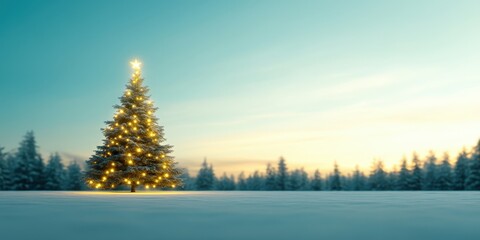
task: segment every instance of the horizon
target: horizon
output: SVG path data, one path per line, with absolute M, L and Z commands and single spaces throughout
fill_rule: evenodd
M 214 167 L 217 174 L 264 171 L 267 162 L 275 164 L 282 155 L 291 169 L 303 167 L 310 173 L 317 168 L 330 173 L 335 160 L 346 173 L 358 164 L 363 171 L 368 171 L 374 159 L 382 159 L 388 170 L 405 156 L 410 160 L 413 151 L 423 160 L 431 149 L 440 157 L 447 151 L 453 162 L 461 148 L 474 146 L 480 137 L 480 112 L 472 110 L 480 106 L 479 91 L 480 33 L 475 30 L 480 17 L 475 11 L 480 5 L 475 1 L 450 4 L 442 2 L 387 3 L 371 1 L 356 3 L 348 10 L 340 3 L 312 2 L 308 1 L 298 4 L 285 1 L 203 2 L 145 2 L 134 6 L 139 10 L 131 11 L 133 2 L 99 2 L 92 8 L 93 2 L 27 2 L 1 1 L 0 6 L 0 50 L 3 54 L 0 64 L 0 100 L 3 112 L 0 121 L 0 145 L 8 151 L 16 148 L 27 130 L 33 130 L 44 159 L 54 151 L 66 156 L 87 160 L 103 137 L 100 128 L 105 127 L 104 121 L 113 119 L 115 105 L 129 79 L 128 61 L 138 57 L 144 64 L 144 78 L 156 107 L 160 125 L 165 127 L 166 143 L 173 145 L 176 161 L 194 176 L 205 156 Z

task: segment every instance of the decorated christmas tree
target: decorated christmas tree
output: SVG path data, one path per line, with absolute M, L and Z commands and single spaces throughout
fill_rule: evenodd
M 173 146 L 161 144 L 165 141 L 163 127 L 158 125 L 155 115 L 156 109 L 148 95 L 148 88 L 143 85 L 143 79 L 141 75 L 141 63 L 135 59 L 131 64 L 134 72 L 122 97 L 120 97 L 121 104 L 113 107 L 117 110 L 112 121 L 106 121 L 107 126 L 102 130 L 105 137 L 102 146 L 98 146 L 96 151 L 87 162 L 86 180 L 88 187 L 99 189 L 115 189 L 122 185 L 130 186 L 131 192 L 135 192 L 137 186 L 142 186 L 146 189 L 157 188 L 174 188 L 182 183 L 179 177 L 181 171 L 176 168 L 176 163 L 171 155 Z

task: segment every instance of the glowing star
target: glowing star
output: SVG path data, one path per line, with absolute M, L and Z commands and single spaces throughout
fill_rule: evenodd
M 140 70 L 142 68 L 140 67 L 142 63 L 140 62 L 136 59 L 133 59 L 135 60 L 130 62 L 132 69 L 136 70 Z

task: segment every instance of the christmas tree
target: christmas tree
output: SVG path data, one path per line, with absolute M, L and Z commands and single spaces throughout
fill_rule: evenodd
M 113 121 L 106 121 L 107 127 L 102 130 L 105 137 L 102 146 L 98 146 L 96 151 L 87 162 L 86 180 L 88 187 L 99 189 L 114 189 L 122 185 L 130 186 L 131 192 L 135 192 L 137 186 L 143 186 L 147 189 L 154 188 L 174 188 L 182 183 L 179 176 L 182 172 L 176 168 L 176 163 L 171 155 L 172 149 L 170 145 L 162 144 L 165 140 L 162 126 L 158 126 L 155 114 L 156 109 L 149 99 L 147 87 L 143 86 L 143 80 L 139 60 L 134 60 L 131 64 L 134 72 L 122 97 L 120 97 L 121 105 L 113 106 L 117 110 Z

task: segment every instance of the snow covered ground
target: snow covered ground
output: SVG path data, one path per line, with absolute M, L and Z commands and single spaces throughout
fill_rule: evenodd
M 380 239 L 384 240 L 401 239 L 436 239 L 480 239 L 480 192 L 156 192 L 143 193 L 79 192 L 0 192 L 0 240 L 40 239 L 45 240 L 65 240 L 119 239 L 124 240 L 163 239 L 167 240 L 180 239 L 220 239 L 224 240 L 243 239 L 293 239 L 297 240 L 310 239 Z

